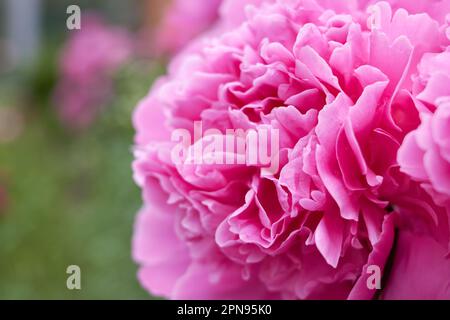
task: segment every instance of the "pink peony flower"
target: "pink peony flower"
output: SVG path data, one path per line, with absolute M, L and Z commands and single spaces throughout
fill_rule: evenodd
M 388 2 L 380 2 L 368 7 L 368 1 L 268 0 L 258 4 L 245 6 L 242 24 L 229 17 L 233 10 L 223 10 L 223 21 L 231 26 L 214 35 L 200 39 L 195 46 L 177 56 L 169 67 L 168 75 L 160 79 L 134 113 L 134 123 L 137 131 L 134 176 L 143 191 L 144 206 L 137 218 L 133 243 L 133 257 L 141 265 L 138 278 L 150 293 L 176 299 L 372 299 L 377 291 L 367 285 L 372 265 L 382 272 L 392 252 L 396 228 L 426 235 L 439 244 L 449 242 L 448 211 L 423 190 L 419 181 L 413 181 L 398 168 L 397 153 L 406 135 L 420 126 L 420 118 L 415 97 L 412 93 L 413 80 L 420 72 L 419 61 L 429 53 L 440 53 L 450 42 L 445 36 L 444 23 L 426 14 L 409 14 L 404 8 L 394 11 Z M 194 136 L 198 120 L 204 130 L 215 129 L 215 136 L 225 137 L 229 129 L 268 131 L 279 133 L 279 170 L 268 174 L 261 163 L 245 164 L 198 163 L 187 157 L 184 162 L 173 161 L 173 151 L 177 144 L 170 138 L 175 129 L 183 129 L 196 138 L 185 146 L 187 154 L 208 143 L 208 136 Z M 203 156 L 212 160 L 217 155 L 209 149 Z M 441 272 L 434 276 L 445 279 L 449 275 Z M 238 151 L 230 153 L 233 159 L 241 157 Z
M 62 52 L 60 63 L 60 75 L 61 79 L 55 91 L 56 101 L 61 121 L 68 127 L 72 129 L 80 129 L 89 125 L 97 116 L 112 93 L 112 73 L 120 67 L 132 54 L 132 43 L 127 32 L 120 28 L 106 25 L 100 17 L 91 14 L 83 16 L 81 29 L 73 31 L 67 43 Z

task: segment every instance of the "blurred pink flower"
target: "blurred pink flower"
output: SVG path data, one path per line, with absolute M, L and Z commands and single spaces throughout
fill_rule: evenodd
M 155 37 L 154 50 L 158 53 L 173 53 L 178 51 L 186 45 L 194 38 L 212 26 L 218 17 L 218 11 L 222 0 L 171 0 L 171 1 L 161 21 L 157 27 L 155 33 Z
M 201 0 L 172 0 L 165 12 L 161 21 L 154 32 L 155 38 L 152 48 L 155 54 L 172 54 L 179 53 L 182 49 L 195 47 L 197 40 L 206 37 L 212 37 L 240 24 L 246 19 L 246 7 L 250 5 L 258 6 L 264 2 L 273 2 L 273 0 Z
M 67 43 L 63 49 L 60 61 L 60 81 L 56 89 L 56 101 L 61 120 L 65 126 L 74 129 L 81 129 L 92 123 L 112 93 L 112 75 L 131 55 L 133 51 L 133 44 L 129 34 L 121 28 L 109 26 L 98 16 L 91 14 L 83 16 L 81 29 L 72 31 Z
M 5 212 L 6 209 L 8 205 L 8 195 L 6 187 L 0 183 L 0 214 Z
M 420 73 L 419 62 L 429 52 L 441 52 L 450 42 L 445 36 L 445 23 L 426 14 L 411 15 L 405 10 L 393 11 L 388 1 L 368 6 L 373 1 L 281 0 L 258 1 L 235 11 L 246 13 L 239 17 L 232 9 L 238 2 L 231 0 L 223 4 L 221 22 L 229 26 L 200 40 L 172 60 L 167 76 L 157 81 L 148 96 L 141 101 L 134 115 L 134 123 L 137 131 L 134 170 L 135 180 L 143 190 L 144 206 L 137 218 L 133 243 L 133 257 L 140 265 L 139 278 L 144 287 L 154 294 L 176 299 L 372 299 L 377 291 L 367 286 L 368 266 L 375 265 L 383 270 L 392 250 L 396 228 L 426 235 L 439 244 L 449 243 L 448 210 L 433 201 L 431 196 L 399 169 L 397 153 L 405 135 L 419 127 L 420 121 L 416 98 L 412 93 L 413 79 Z M 260 165 L 175 163 L 170 155 L 176 143 L 170 140 L 173 130 L 182 128 L 193 134 L 195 121 L 201 121 L 204 130 L 217 129 L 224 136 L 227 129 L 278 130 L 280 171 L 266 175 Z M 446 280 L 450 274 L 439 272 L 434 276 Z M 189 147 L 207 142 L 201 136 Z

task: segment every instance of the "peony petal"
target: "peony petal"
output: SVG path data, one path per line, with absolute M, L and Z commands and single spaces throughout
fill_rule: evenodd
M 337 209 L 334 205 L 329 207 L 326 213 L 321 220 L 314 234 L 315 241 L 318 249 L 324 258 L 332 267 L 336 268 L 338 264 L 342 249 L 344 226 L 344 224 L 340 216 L 338 208 Z
M 382 298 L 389 300 L 423 300 L 450 299 L 450 260 L 447 254 L 447 248 L 441 246 L 431 238 L 424 235 L 414 234 L 407 231 L 402 231 L 399 235 L 397 244 L 395 250 L 395 255 L 393 263 L 393 268 L 388 278 L 387 285 L 383 291 Z

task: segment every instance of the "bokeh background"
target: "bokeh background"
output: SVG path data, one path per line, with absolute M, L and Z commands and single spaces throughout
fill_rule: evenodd
M 131 114 L 136 104 L 148 91 L 155 78 L 164 72 L 166 58 L 150 52 L 147 45 L 152 41 L 148 31 L 156 24 L 166 5 L 165 1 L 153 0 L 62 1 L 58 0 L 0 0 L 0 256 L 0 299 L 152 299 L 140 286 L 136 278 L 136 267 L 131 258 L 130 246 L 134 217 L 141 204 L 140 193 L 132 179 L 131 169 L 133 136 Z M 111 82 L 111 90 L 102 104 L 101 111 L 89 125 L 75 129 L 70 126 L 70 121 L 61 121 L 57 111 L 62 100 L 55 99 L 55 90 L 61 80 L 60 62 L 63 49 L 74 32 L 66 29 L 67 5 L 79 4 L 83 19 L 85 12 L 93 12 L 110 25 L 126 30 L 133 39 L 133 54 L 108 74 Z M 81 269 L 81 290 L 67 290 L 66 285 L 66 267 L 77 264 Z

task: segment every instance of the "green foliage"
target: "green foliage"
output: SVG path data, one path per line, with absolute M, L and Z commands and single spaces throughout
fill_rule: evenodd
M 137 268 L 131 257 L 131 240 L 134 217 L 141 204 L 140 191 L 134 184 L 131 171 L 133 131 L 130 122 L 131 112 L 137 101 L 145 95 L 159 68 L 140 62 L 135 62 L 121 69 L 117 77 L 117 92 L 96 124 L 81 134 L 69 133 L 59 126 L 53 112 L 53 106 L 40 104 L 49 102 L 51 79 L 44 77 L 31 92 L 38 93 L 35 105 L 23 109 L 28 111 L 25 130 L 18 140 L 6 145 L 0 145 L 0 169 L 8 178 L 9 184 L 10 208 L 0 219 L 0 299 L 129 299 L 150 298 L 137 282 L 136 275 Z M 66 289 L 66 267 L 73 264 L 80 266 L 82 290 L 71 290 Z

